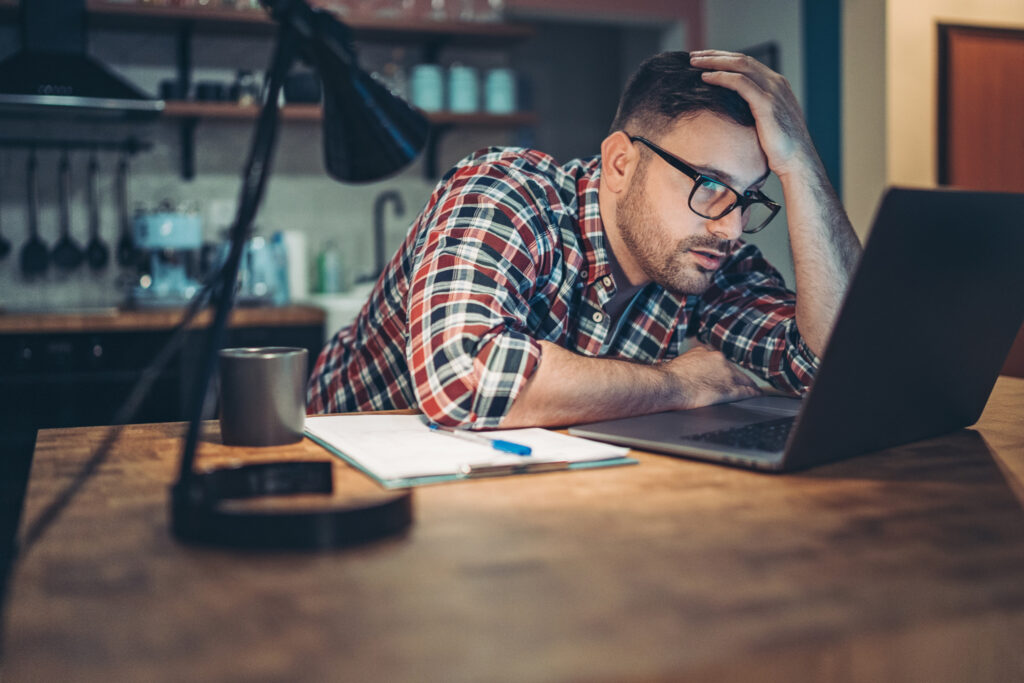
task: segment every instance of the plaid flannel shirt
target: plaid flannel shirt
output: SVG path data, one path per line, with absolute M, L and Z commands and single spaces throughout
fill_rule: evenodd
M 444 176 L 380 278 L 354 323 L 337 332 L 320 354 L 308 385 L 308 409 L 310 413 L 417 408 L 439 424 L 480 428 L 497 427 L 539 362 L 541 339 L 556 343 L 579 354 L 654 363 L 674 358 L 686 349 L 684 337 L 694 336 L 788 393 L 800 395 L 808 389 L 819 361 L 800 337 L 795 322 L 795 296 L 755 246 L 738 242 L 702 296 L 675 296 L 653 282 L 640 289 L 614 325 L 603 307 L 615 294 L 598 200 L 600 157 L 573 161 L 563 166 L 544 153 L 517 148 L 489 148 L 468 156 Z

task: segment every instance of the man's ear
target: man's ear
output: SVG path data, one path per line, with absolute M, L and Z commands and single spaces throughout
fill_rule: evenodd
M 628 188 L 630 179 L 639 161 L 639 154 L 635 146 L 629 139 L 628 135 L 622 131 L 615 131 L 603 140 L 601 147 L 602 167 L 601 173 L 602 185 L 615 194 L 623 192 Z

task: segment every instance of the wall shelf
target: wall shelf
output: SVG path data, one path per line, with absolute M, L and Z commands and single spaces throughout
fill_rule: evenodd
M 88 0 L 87 7 L 92 27 L 101 27 L 167 30 L 172 24 L 187 25 L 196 31 L 222 33 L 244 33 L 270 35 L 275 31 L 275 25 L 263 10 L 233 10 L 213 8 L 161 6 L 146 6 L 97 0 Z M 529 38 L 535 33 L 530 25 L 499 22 L 436 21 L 428 19 L 382 18 L 356 17 L 342 19 L 353 31 L 355 40 L 394 42 L 418 42 L 439 41 L 462 44 L 485 43 L 490 44 L 497 40 L 512 42 Z
M 195 33 L 250 35 L 270 38 L 277 27 L 264 10 L 232 10 L 213 8 L 160 6 L 113 3 L 106 0 L 86 0 L 91 26 L 136 30 L 171 30 L 177 33 L 177 72 L 180 89 L 188 93 L 192 71 L 192 38 Z M 498 22 L 435 21 L 427 19 L 345 17 L 344 21 L 351 28 L 356 41 L 416 44 L 422 45 L 426 61 L 435 61 L 442 48 L 451 45 L 477 45 L 491 47 L 527 39 L 536 33 L 531 25 Z M 163 116 L 179 121 L 181 129 L 181 175 L 190 181 L 195 175 L 195 132 L 200 120 L 247 121 L 256 119 L 258 107 L 219 102 L 167 101 Z M 429 179 L 438 176 L 437 149 L 441 139 L 455 127 L 480 127 L 511 128 L 537 125 L 537 115 L 530 113 L 502 115 L 438 113 L 430 115 L 432 132 L 425 154 L 424 173 Z M 280 110 L 282 120 L 288 122 L 318 122 L 323 118 L 319 105 L 289 105 Z
M 201 120 L 216 121 L 254 121 L 259 113 L 259 107 L 255 105 L 242 105 L 226 102 L 166 101 L 163 117 L 181 121 L 183 129 L 182 144 L 182 176 L 188 180 L 195 176 L 194 142 L 195 128 Z M 464 114 L 447 112 L 437 112 L 428 115 L 433 130 L 425 152 L 424 174 L 430 179 L 438 176 L 437 148 L 442 137 L 456 127 L 478 127 L 511 128 L 537 125 L 538 116 L 530 111 L 500 115 L 481 113 Z M 302 105 L 286 105 L 280 110 L 282 121 L 318 123 L 323 119 L 320 105 L 306 104 Z
M 271 40 L 277 27 L 264 10 L 236 10 L 216 8 L 146 5 L 106 0 L 85 0 L 89 29 L 99 28 L 135 31 L 153 31 L 176 34 L 176 73 L 180 91 L 189 93 L 192 76 L 192 42 L 195 34 L 248 35 Z M 342 19 L 352 30 L 354 41 L 413 44 L 422 46 L 426 62 L 436 61 L 441 49 L 453 45 L 493 47 L 524 40 L 536 34 L 531 25 L 499 22 L 437 21 L 426 18 L 377 18 L 353 16 Z M 181 129 L 181 175 L 188 181 L 195 175 L 195 129 L 201 121 L 250 121 L 256 118 L 259 107 L 223 102 L 167 101 L 163 114 L 164 119 L 179 121 Z M 456 127 L 514 128 L 538 125 L 537 114 L 526 112 L 501 115 L 441 113 L 429 114 L 433 130 L 426 152 L 425 172 L 430 178 L 437 175 L 437 146 L 441 138 Z M 281 119 L 287 122 L 319 122 L 322 118 L 320 105 L 290 105 L 282 108 Z M 0 0 L 0 21 L 17 21 L 19 0 Z
M 236 121 L 255 120 L 260 108 L 253 105 L 241 105 L 225 102 L 166 101 L 163 117 L 174 119 L 198 119 Z M 513 127 L 536 125 L 538 118 L 534 113 L 526 112 L 503 115 L 497 115 L 481 113 L 463 114 L 444 112 L 440 112 L 427 115 L 433 126 Z M 319 105 L 306 104 L 302 105 L 287 105 L 281 109 L 282 120 L 319 122 L 322 117 L 322 110 Z

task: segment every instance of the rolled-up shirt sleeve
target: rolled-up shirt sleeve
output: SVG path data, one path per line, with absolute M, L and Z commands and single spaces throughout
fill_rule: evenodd
M 796 325 L 796 295 L 786 287 L 783 278 L 764 258 L 755 246 L 746 244 L 736 250 L 714 277 L 711 286 L 700 298 L 695 310 L 698 340 L 720 350 L 729 359 L 765 379 L 776 388 L 792 395 L 800 396 L 809 391 L 820 361 L 803 339 Z
M 509 180 L 500 169 L 481 175 L 479 169 L 453 178 L 446 193 L 421 220 L 431 221 L 413 265 L 407 305 L 409 334 L 406 354 L 419 409 L 431 420 L 444 425 L 483 428 L 497 427 L 535 368 L 540 358 L 540 344 L 527 332 L 528 302 L 537 274 L 529 221 L 542 218 L 526 192 L 516 191 L 518 183 Z

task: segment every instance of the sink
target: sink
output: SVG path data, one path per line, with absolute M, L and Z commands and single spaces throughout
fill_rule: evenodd
M 304 303 L 322 308 L 326 312 L 325 329 L 326 336 L 330 337 L 342 327 L 349 325 L 354 321 L 373 288 L 374 282 L 358 283 L 351 289 L 343 293 L 319 294 L 310 294 L 305 300 L 295 303 Z

